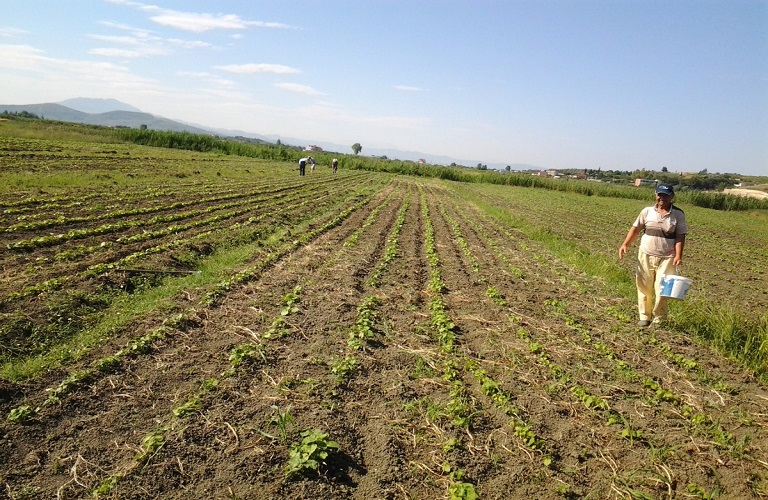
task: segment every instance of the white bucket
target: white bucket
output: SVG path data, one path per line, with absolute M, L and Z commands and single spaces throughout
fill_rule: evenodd
M 660 294 L 661 296 L 675 299 L 684 300 L 687 292 L 692 284 L 692 280 L 683 276 L 673 275 L 663 275 L 661 281 L 661 289 Z

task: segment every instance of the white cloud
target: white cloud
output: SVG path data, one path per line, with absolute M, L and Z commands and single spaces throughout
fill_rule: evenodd
M 150 20 L 160 25 L 174 28 L 186 31 L 201 32 L 220 29 L 229 30 L 243 30 L 251 27 L 279 29 L 285 29 L 291 27 L 285 24 L 273 22 L 253 21 L 246 20 L 235 14 L 215 14 L 177 11 L 137 2 L 122 0 L 105 0 L 109 3 L 131 7 L 150 13 Z
M 214 74 L 205 72 L 200 72 L 180 71 L 176 73 L 179 77 L 187 79 L 195 79 L 204 81 L 219 88 L 227 89 L 236 88 L 237 85 L 234 81 L 222 78 Z
M 26 94 L 36 89 L 46 94 L 51 94 L 50 89 L 55 89 L 59 94 L 80 95 L 88 89 L 90 95 L 97 96 L 103 95 L 118 98 L 125 94 L 115 95 L 121 91 L 140 93 L 156 93 L 164 90 L 156 81 L 138 76 L 130 71 L 127 67 L 106 62 L 51 58 L 42 51 L 26 45 L 0 45 L 0 73 L 8 73 L 3 80 L 4 86 L 16 87 L 15 95 Z
M 89 38 L 103 42 L 116 44 L 123 45 L 130 45 L 135 46 L 145 42 L 134 36 L 118 36 L 96 35 L 87 35 Z
M 227 72 L 237 74 L 258 74 L 263 73 L 286 74 L 295 74 L 300 73 L 300 70 L 287 66 L 275 64 L 248 64 L 236 65 L 217 66 L 214 68 Z
M 420 92 L 424 90 L 424 89 L 418 87 L 412 86 L 401 85 L 397 85 L 393 87 L 396 88 L 394 89 L 401 91 L 416 92 Z
M 200 41 L 193 41 L 177 39 L 167 39 L 167 42 L 172 45 L 179 48 L 188 49 L 207 48 L 212 46 L 211 44 L 206 42 Z
M 89 54 L 106 57 L 126 59 L 133 59 L 157 56 L 165 56 L 173 54 L 172 48 L 188 49 L 194 49 L 212 47 L 208 42 L 184 40 L 176 38 L 167 39 L 157 36 L 146 30 L 133 28 L 129 26 L 112 23 L 101 23 L 108 27 L 130 32 L 130 35 L 102 35 L 90 34 L 88 38 L 109 44 L 119 45 L 125 47 L 133 47 L 129 49 L 106 48 L 100 47 L 89 50 Z
M 0 38 L 15 38 L 22 35 L 30 33 L 28 31 L 14 28 L 0 28 Z
M 88 54 L 106 57 L 124 59 L 134 59 L 155 56 L 163 56 L 172 54 L 172 51 L 158 47 L 143 47 L 135 50 L 116 48 L 97 48 L 88 50 Z
M 326 95 L 309 86 L 304 85 L 295 83 L 275 83 L 274 87 L 278 88 L 292 92 L 304 94 L 309 95 Z

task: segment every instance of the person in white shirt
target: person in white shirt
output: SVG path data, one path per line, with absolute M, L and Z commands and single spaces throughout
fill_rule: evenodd
M 305 173 L 306 165 L 309 158 L 305 157 L 299 160 L 299 175 L 304 177 Z

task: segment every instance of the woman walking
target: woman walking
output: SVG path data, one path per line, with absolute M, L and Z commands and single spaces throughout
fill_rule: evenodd
M 668 184 L 659 184 L 656 189 L 656 204 L 643 209 L 629 230 L 618 252 L 620 260 L 626 254 L 631 244 L 642 233 L 638 255 L 636 278 L 639 317 L 638 326 L 643 327 L 660 325 L 667 317 L 668 311 L 668 298 L 661 296 L 661 280 L 664 275 L 674 275 L 676 267 L 682 264 L 683 252 L 687 230 L 685 213 L 673 204 L 674 194 L 673 187 Z

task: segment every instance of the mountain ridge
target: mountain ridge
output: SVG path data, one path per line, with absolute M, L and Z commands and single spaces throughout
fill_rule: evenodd
M 279 140 L 284 144 L 299 146 L 314 144 L 322 147 L 324 151 L 345 154 L 345 150 L 351 150 L 351 145 L 345 146 L 325 141 L 307 141 L 302 139 L 280 136 L 275 134 L 265 135 L 237 130 L 208 127 L 204 125 L 187 123 L 170 119 L 144 112 L 133 106 L 115 99 L 100 99 L 77 97 L 54 103 L 47 103 L 16 105 L 8 105 L 0 104 L 0 112 L 19 113 L 26 111 L 45 119 L 102 126 L 140 128 L 144 126 L 150 129 L 192 133 L 230 137 L 244 137 L 274 143 Z M 480 162 L 476 160 L 459 160 L 446 155 L 439 155 L 413 151 L 404 151 L 391 148 L 364 147 L 363 151 L 370 156 L 385 156 L 390 159 L 417 161 L 423 159 L 432 164 L 473 166 Z M 508 165 L 514 170 L 541 170 L 541 167 L 524 164 Z M 496 163 L 488 163 L 489 168 L 504 169 L 507 165 Z

